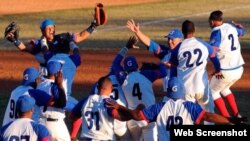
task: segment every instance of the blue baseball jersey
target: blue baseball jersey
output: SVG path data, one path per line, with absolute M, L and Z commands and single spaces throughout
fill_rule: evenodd
M 88 138 L 98 140 L 116 140 L 114 129 L 114 119 L 112 116 L 112 109 L 106 107 L 106 103 L 105 99 L 109 98 L 109 96 L 103 96 L 96 94 L 94 94 L 82 100 L 73 108 L 72 113 L 75 117 L 82 117 L 82 128 L 81 137 L 84 138 Z
M 149 49 L 150 52 L 154 53 L 154 55 L 160 59 L 162 63 L 164 63 L 169 62 L 171 55 L 171 51 L 167 46 L 159 44 L 152 40 L 150 40 L 150 44 Z M 169 70 L 172 68 L 168 69 L 166 68 L 167 75 L 163 78 L 162 77 L 163 85 L 163 89 L 166 93 L 168 87 L 168 83 L 170 76 L 171 71 Z
M 208 58 L 210 58 L 215 67 L 215 71 L 220 71 L 220 64 L 214 50 L 212 46 L 205 42 L 197 38 L 193 37 L 191 38 L 186 39 L 173 50 L 171 56 L 170 61 L 173 65 L 177 66 L 176 69 L 175 73 L 172 74 L 176 76 L 177 76 L 183 80 L 184 86 L 184 93 L 187 94 L 191 94 L 204 93 L 205 87 L 209 86 L 208 85 L 208 77 L 206 67 Z
M 38 141 L 51 141 L 51 136 L 47 128 L 44 126 L 40 124 L 36 123 L 32 120 L 27 118 L 19 118 L 21 119 L 17 119 L 14 121 L 9 123 L 1 128 L 0 133 L 0 140 L 3 141 L 21 140 Z
M 128 106 L 129 109 L 134 109 L 136 108 L 138 104 L 143 103 L 146 107 L 155 103 L 155 98 L 154 93 L 152 87 L 152 83 L 156 80 L 164 77 L 167 75 L 166 70 L 163 64 L 160 65 L 160 69 L 158 70 L 146 70 L 130 72 L 129 74 L 126 73 L 120 63 L 122 62 L 123 56 L 119 54 L 118 54 L 113 62 L 112 69 L 114 72 L 116 76 L 118 81 L 122 87 Z
M 162 103 L 155 104 L 147 108 L 143 109 L 141 113 L 144 118 L 147 122 L 155 122 L 157 123 L 158 133 L 159 140 L 165 141 L 169 141 L 170 135 L 169 131 L 170 125 L 188 125 L 199 124 L 205 112 L 198 104 L 187 101 L 180 99 L 179 99 L 175 101 L 172 99 L 167 98 L 165 102 L 160 102 Z
M 239 37 L 244 36 L 245 32 L 246 31 L 242 28 L 234 27 L 236 26 L 227 23 L 223 23 L 223 24 L 212 29 L 211 35 L 210 38 L 210 44 L 216 48 L 217 50 L 217 54 L 220 61 L 222 71 L 223 70 L 231 70 L 239 67 L 243 65 L 244 63 L 243 56 L 242 58 L 241 52 L 241 48 L 239 40 Z

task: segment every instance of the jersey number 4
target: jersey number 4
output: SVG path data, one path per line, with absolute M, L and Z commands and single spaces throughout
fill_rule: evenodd
M 85 113 L 85 117 L 87 118 L 88 125 L 88 129 L 92 129 L 94 125 L 95 126 L 97 131 L 98 130 L 100 129 L 99 122 L 99 118 L 100 120 L 99 116 L 99 112 L 86 111 Z
M 142 94 L 140 90 L 140 86 L 139 83 L 135 83 L 133 87 L 132 94 L 133 96 L 137 96 L 139 100 L 142 100 Z

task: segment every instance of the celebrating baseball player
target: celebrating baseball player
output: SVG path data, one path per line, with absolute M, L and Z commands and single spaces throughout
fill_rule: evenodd
M 221 95 L 225 98 L 229 105 L 233 113 L 232 116 L 240 116 L 236 102 L 233 94 L 230 88 L 234 83 L 240 79 L 243 73 L 243 68 L 244 62 L 243 58 L 241 54 L 241 48 L 239 40 L 239 37 L 244 36 L 245 30 L 243 26 L 239 24 L 232 22 L 231 24 L 227 23 L 223 23 L 223 17 L 222 19 L 223 13 L 220 10 L 214 11 L 210 14 L 209 21 L 210 26 L 212 29 L 210 39 L 210 44 L 214 47 L 217 52 L 218 56 L 221 66 L 221 72 L 225 79 L 217 79 L 214 75 L 211 80 L 210 85 L 214 102 L 217 108 L 223 116 L 229 117 L 230 115 L 227 110 L 224 102 Z
M 16 140 L 16 141 L 20 140 L 39 141 L 51 141 L 51 136 L 47 128 L 44 126 L 35 122 L 31 119 L 33 113 L 33 109 L 35 104 L 35 100 L 31 97 L 27 95 L 22 95 L 24 96 L 20 96 L 16 102 L 16 108 L 17 112 L 16 112 L 19 117 L 19 118 L 7 124 L 0 129 L 0 140 L 3 141 L 9 141 Z
M 171 31 L 164 37 L 168 39 L 168 46 L 161 44 L 159 44 L 154 41 L 144 34 L 140 29 L 139 23 L 136 24 L 134 20 L 132 19 L 127 22 L 127 26 L 131 31 L 135 33 L 135 34 L 144 45 L 147 46 L 149 51 L 153 53 L 154 53 L 155 56 L 160 59 L 162 63 L 165 63 L 169 61 L 171 54 L 171 50 L 172 50 L 182 41 L 183 37 L 183 35 L 180 30 L 176 29 L 171 30 Z M 165 92 L 167 90 L 168 82 L 170 75 L 170 69 L 166 69 L 167 73 L 167 76 L 162 79 L 163 81 L 163 88 Z
M 170 132 L 169 134 L 170 125 L 190 125 L 199 124 L 202 120 L 206 120 L 206 121 L 224 124 L 240 124 L 248 119 L 242 118 L 226 118 L 220 115 L 208 112 L 202 109 L 200 105 L 189 101 L 183 100 L 184 96 L 182 83 L 181 80 L 176 77 L 171 77 L 168 84 L 167 94 L 167 98 L 165 102 L 158 103 L 150 106 L 142 110 L 138 109 L 132 110 L 121 105 L 112 100 L 107 100 L 107 107 L 117 109 L 116 113 L 115 118 L 120 120 L 125 121 L 132 119 L 139 120 L 137 121 L 144 120 L 144 126 L 152 122 L 156 122 L 158 130 L 158 136 L 160 141 L 170 141 Z
M 10 42 L 14 44 L 19 50 L 28 52 L 35 56 L 36 60 L 40 63 L 40 70 L 41 75 L 46 76 L 47 76 L 46 68 L 46 64 L 49 58 L 59 50 L 64 47 L 69 48 L 70 44 L 72 41 L 76 43 L 80 42 L 84 40 L 89 37 L 96 27 L 105 24 L 107 21 L 107 15 L 102 4 L 98 3 L 95 8 L 94 20 L 93 21 L 88 28 L 78 33 L 67 33 L 69 32 L 59 34 L 55 34 L 55 23 L 53 20 L 49 19 L 45 19 L 45 20 L 41 22 L 40 27 L 42 35 L 41 39 L 33 40 L 31 40 L 27 42 L 23 42 L 19 40 L 19 33 L 20 27 L 16 24 L 18 23 L 13 22 L 8 25 L 5 30 L 5 38 Z
M 107 108 L 106 105 L 106 100 L 108 97 L 109 99 L 112 92 L 113 88 L 111 80 L 106 76 L 99 78 L 97 86 L 98 88 L 98 94 L 94 94 L 82 99 L 74 108 L 72 111 L 72 119 L 73 123 L 78 120 L 82 117 L 82 123 L 81 140 L 87 141 L 88 140 L 116 140 L 116 138 L 114 130 L 114 119 L 112 116 L 112 109 Z
M 214 105 L 211 94 L 209 86 L 208 76 L 206 70 L 207 60 L 209 57 L 215 67 L 216 77 L 222 77 L 220 70 L 220 64 L 214 49 L 210 45 L 203 41 L 199 39 L 194 37 L 195 27 L 193 22 L 187 20 L 182 23 L 182 31 L 184 35 L 184 39 L 181 44 L 180 44 L 173 50 L 171 55 L 170 62 L 172 66 L 176 66 L 176 70 L 173 75 L 178 77 L 182 79 L 184 83 L 184 87 L 185 99 L 190 101 L 199 103 L 204 109 L 210 112 L 214 112 Z
M 152 86 L 152 83 L 157 79 L 165 77 L 167 74 L 166 70 L 163 64 L 159 65 L 158 70 L 147 70 L 137 71 L 138 67 L 138 65 L 135 57 L 133 56 L 128 56 L 124 59 L 123 64 L 125 65 L 121 66 L 121 63 L 125 55 L 128 50 L 128 47 L 133 47 L 136 42 L 135 43 L 133 39 L 128 41 L 127 45 L 125 46 L 128 46 L 121 49 L 121 50 L 113 62 L 112 69 L 116 75 L 117 79 L 121 86 L 128 104 L 128 108 L 130 109 L 134 109 L 136 108 L 138 104 L 142 103 L 146 105 L 146 107 L 155 103 L 155 98 Z M 157 130 L 155 124 L 156 123 L 150 123 L 147 127 L 141 128 L 138 126 L 138 122 L 133 120 L 129 121 L 128 122 L 128 128 L 131 134 L 131 136 L 132 140 L 137 141 L 144 139 L 145 140 L 151 140 L 149 141 L 157 140 Z

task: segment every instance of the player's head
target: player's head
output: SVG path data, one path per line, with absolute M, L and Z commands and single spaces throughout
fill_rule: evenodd
M 43 35 L 48 41 L 52 41 L 54 37 L 55 33 L 55 22 L 53 20 L 49 19 L 45 19 L 45 20 L 41 22 L 40 27 L 41 31 Z
M 37 87 L 36 86 L 36 80 L 38 79 L 39 75 L 39 74 L 36 68 L 31 67 L 26 69 L 25 69 L 23 73 L 23 76 L 22 85 L 29 86 Z
M 19 115 L 21 117 L 25 115 L 29 115 L 31 118 L 32 114 L 33 108 L 35 104 L 35 102 L 34 98 L 31 97 L 27 95 L 22 95 L 24 96 L 20 96 L 17 101 L 16 106 L 17 112 Z
M 128 56 L 124 59 L 123 64 L 124 62 L 124 67 L 125 71 L 129 72 L 136 71 L 138 69 L 138 65 L 135 57 L 133 56 Z
M 193 35 L 195 31 L 195 27 L 193 22 L 189 20 L 185 20 L 182 24 L 182 32 L 184 36 L 184 38 L 188 38 L 193 37 Z
M 99 79 L 97 84 L 98 94 L 103 95 L 110 95 L 113 89 L 112 82 L 108 76 L 104 76 Z
M 168 44 L 170 49 L 174 49 L 182 40 L 183 39 L 183 35 L 181 31 L 177 29 L 174 29 L 170 31 L 165 37 L 166 38 L 168 38 Z
M 209 24 L 211 28 L 213 28 L 222 24 L 223 20 L 222 15 L 223 17 L 223 12 L 219 10 L 215 10 L 217 11 L 214 11 L 210 14 L 209 19 Z
M 62 64 L 60 62 L 56 61 L 50 61 L 48 62 L 46 68 L 47 66 L 48 76 L 52 76 L 57 74 L 61 69 L 62 68 Z
M 174 77 L 170 78 L 170 79 L 168 83 L 167 93 L 167 97 L 174 99 L 180 99 L 184 98 L 184 93 L 182 87 L 182 83 L 177 77 Z

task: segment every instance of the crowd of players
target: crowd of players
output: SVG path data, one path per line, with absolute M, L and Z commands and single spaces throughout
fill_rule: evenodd
M 169 140 L 169 131 L 170 125 L 188 125 L 199 124 L 202 120 L 206 124 L 235 124 L 240 123 L 243 119 L 239 113 L 235 99 L 230 87 L 242 77 L 244 61 L 242 57 L 239 37 L 244 36 L 245 30 L 242 25 L 234 23 L 223 23 L 222 12 L 218 10 L 211 13 L 209 19 L 209 23 L 212 30 L 209 43 L 195 37 L 195 24 L 189 20 L 183 21 L 181 30 L 173 29 L 165 36 L 168 44 L 162 45 L 157 43 L 141 32 L 140 27 L 134 20 L 128 20 L 127 27 L 136 35 L 129 38 L 125 46 L 119 52 L 112 62 L 109 73 L 98 80 L 91 90 L 90 95 L 79 101 L 71 96 L 71 89 L 77 69 L 81 64 L 81 58 L 77 44 L 89 37 L 96 27 L 94 22 L 85 30 L 78 33 L 69 33 L 55 34 L 55 24 L 53 20 L 49 19 L 44 20 L 40 26 L 42 34 L 41 39 L 22 42 L 18 39 L 13 39 L 16 47 L 20 50 L 33 54 L 40 65 L 39 70 L 31 67 L 24 70 L 22 84 L 12 91 L 6 110 L 0 134 L 0 140 L 4 141 L 25 139 L 34 140 L 63 140 L 68 141 L 77 139 L 78 132 L 81 126 L 80 140 L 117 140 L 117 136 L 122 141 L 143 141 Z M 136 48 L 137 38 L 160 60 L 158 64 L 148 64 L 139 69 L 135 56 L 126 56 L 127 51 Z M 155 96 L 152 85 L 158 79 L 162 79 L 163 87 L 166 94 L 162 102 L 156 103 Z M 209 60 L 214 64 L 214 73 L 212 78 L 209 82 L 206 67 Z M 69 112 L 72 123 L 70 133 L 65 123 L 65 112 Z M 228 112 L 221 96 L 225 97 L 232 111 L 232 115 Z M 221 115 L 214 113 L 214 104 L 219 111 Z M 9 38 L 14 38 L 10 33 Z

